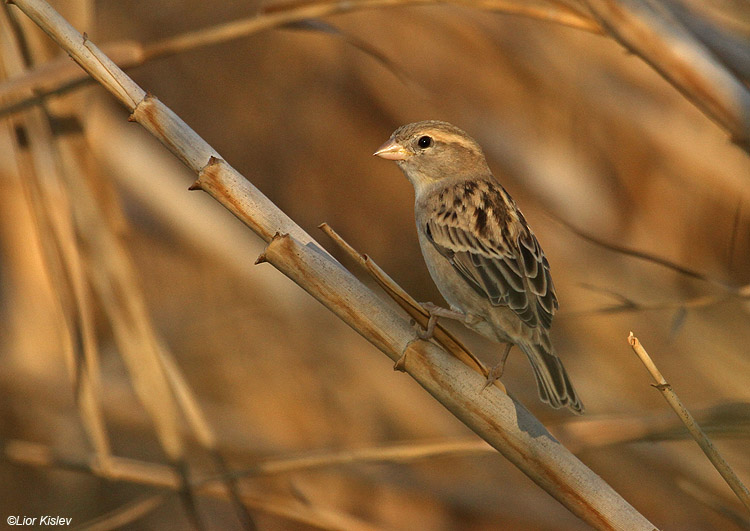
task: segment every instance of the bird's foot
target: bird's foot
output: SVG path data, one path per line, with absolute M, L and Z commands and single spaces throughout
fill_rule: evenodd
M 507 343 L 503 354 L 500 362 L 488 371 L 487 379 L 482 389 L 482 391 L 484 390 L 502 377 L 504 370 L 505 365 L 510 351 L 513 346 L 513 343 Z
M 435 327 L 437 324 L 438 318 L 441 317 L 457 320 L 464 321 L 466 317 L 463 313 L 454 310 L 441 307 L 436 305 L 431 302 L 419 303 L 429 313 L 429 317 L 427 327 L 423 328 L 415 323 L 417 336 L 421 339 L 428 340 L 433 337 Z
M 412 319 L 412 324 L 418 337 L 423 340 L 430 340 L 433 336 L 435 327 L 437 323 L 438 317 L 432 314 L 430 314 L 426 328 L 424 328 L 416 321 Z

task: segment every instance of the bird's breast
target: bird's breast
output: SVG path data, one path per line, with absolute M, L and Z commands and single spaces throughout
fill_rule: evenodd
M 426 223 L 421 225 L 418 220 L 417 227 L 418 237 L 421 250 L 430 275 L 441 294 L 450 305 L 460 309 L 465 312 L 476 313 L 476 307 L 479 301 L 475 291 L 460 275 L 455 269 L 448 258 L 440 254 L 428 237 L 426 230 Z

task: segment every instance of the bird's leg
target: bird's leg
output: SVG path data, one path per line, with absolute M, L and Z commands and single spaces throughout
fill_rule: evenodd
M 427 341 L 433 337 L 435 327 L 439 317 L 441 317 L 463 321 L 466 319 L 466 315 L 460 312 L 438 306 L 430 302 L 425 302 L 420 305 L 429 313 L 429 317 L 426 329 L 417 326 L 416 332 L 419 338 Z
M 482 389 L 483 390 L 492 385 L 494 381 L 500 379 L 504 371 L 504 367 L 511 349 L 513 348 L 513 343 L 507 342 L 500 362 L 491 369 L 488 373 L 486 382 Z
M 466 317 L 463 313 L 456 311 L 440 307 L 430 302 L 419 303 L 429 314 L 428 322 L 426 328 L 422 328 L 413 318 L 411 322 L 415 329 L 416 333 L 419 339 L 426 340 L 432 339 L 437 322 L 439 317 L 444 317 L 464 321 Z M 411 343 L 411 341 L 402 353 L 400 358 L 394 363 L 394 369 L 403 372 L 405 371 L 404 363 L 405 365 L 406 352 Z

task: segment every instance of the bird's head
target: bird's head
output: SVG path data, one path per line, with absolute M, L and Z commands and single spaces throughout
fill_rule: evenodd
M 402 126 L 395 131 L 388 140 L 373 154 L 386 159 L 396 161 L 399 166 L 418 192 L 431 187 L 436 183 L 445 179 L 460 179 L 481 177 L 490 173 L 480 146 L 462 130 L 446 122 L 436 121 L 423 121 Z

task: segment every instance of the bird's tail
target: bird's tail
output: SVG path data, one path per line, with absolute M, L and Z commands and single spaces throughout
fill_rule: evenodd
M 567 407 L 576 414 L 584 413 L 584 407 L 577 394 L 561 361 L 555 353 L 550 341 L 545 337 L 543 343 L 522 343 L 518 345 L 528 358 L 534 371 L 541 400 L 554 408 Z

